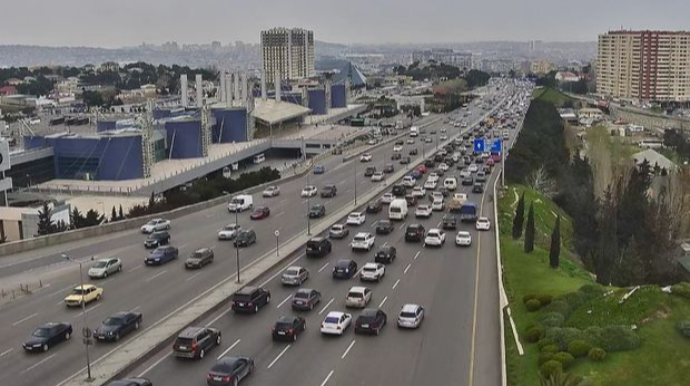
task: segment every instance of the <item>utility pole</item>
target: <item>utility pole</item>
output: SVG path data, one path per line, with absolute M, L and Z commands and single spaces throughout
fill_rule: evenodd
M 84 296 L 84 288 L 83 275 L 82 262 L 77 260 L 72 259 L 69 255 L 63 253 L 62 256 L 65 260 L 75 263 L 79 265 L 80 284 L 81 296 L 81 305 L 84 323 L 83 331 L 85 347 L 85 351 L 87 364 L 87 381 L 92 381 L 93 379 L 91 375 L 91 366 L 90 359 L 89 346 L 91 343 L 92 332 L 88 326 L 88 314 L 86 310 L 86 304 Z

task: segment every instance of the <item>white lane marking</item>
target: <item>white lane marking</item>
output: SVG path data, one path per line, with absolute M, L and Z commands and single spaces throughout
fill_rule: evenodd
M 379 309 L 380 307 L 381 309 L 387 300 L 387 296 L 385 297 L 384 298 L 379 305 Z
M 321 267 L 318 271 L 318 273 L 322 272 L 330 263 L 327 262 L 326 264 Z
M 202 272 L 197 272 L 197 273 L 193 275 L 186 279 L 186 281 L 190 281 L 199 276 Z
M 14 348 L 9 348 L 11 349 L 6 350 L 1 353 L 0 352 L 0 357 L 2 357 L 8 354 L 14 350 Z
M 371 227 L 374 228 L 379 221 L 380 220 L 377 220 L 373 223 L 372 223 Z
M 62 300 L 58 302 L 57 305 L 60 305 L 64 303 L 64 300 Z
M 393 291 L 395 289 L 400 282 L 400 279 L 398 279 L 394 284 L 392 287 Z
M 416 260 L 419 256 L 421 253 L 421 251 L 418 251 L 415 255 L 413 259 Z
M 103 281 L 99 282 L 99 284 L 101 287 L 105 285 L 105 284 L 109 282 L 113 279 L 112 277 Z
M 275 217 L 277 217 L 281 216 L 285 214 L 285 211 L 283 211 L 277 214 L 276 215 Z
M 282 270 L 278 270 L 277 272 L 262 283 L 261 283 L 259 287 L 265 287 L 268 283 L 274 279 L 279 275 L 281 275 L 283 271 Z M 291 266 L 305 256 L 305 254 L 301 254 L 301 255 L 289 263 L 288 263 L 287 267 Z
M 406 223 L 407 222 L 403 222 L 399 228 L 399 229 L 403 229 L 405 227 Z
M 347 193 L 351 191 L 353 189 L 349 188 L 345 190 L 344 193 Z
M 333 298 L 319 311 L 318 315 L 319 315 L 323 314 L 330 305 L 334 302 L 334 298 Z
M 207 218 L 207 219 L 215 216 L 217 212 L 215 212 L 215 211 L 211 213 L 206 215 L 205 217 Z
M 147 279 L 146 278 L 146 282 L 152 281 L 153 280 L 161 276 L 166 273 L 167 273 L 167 270 L 164 270 Z
M 13 323 L 12 324 L 13 327 L 18 325 L 38 315 L 38 313 L 34 313 L 34 314 L 28 316 L 24 318 Z
M 221 313 L 209 322 L 206 326 L 207 327 L 211 326 L 212 325 L 216 322 L 222 317 L 226 314 L 232 311 L 232 308 L 230 308 L 225 311 Z
M 134 312 L 140 309 L 141 307 L 141 305 L 137 306 L 131 309 L 130 312 Z
M 137 270 L 143 267 L 143 265 L 140 265 L 127 271 L 128 272 L 132 272 Z
M 166 354 L 162 357 L 160 358 L 140 373 L 137 377 L 141 378 L 142 377 L 143 377 L 154 368 L 158 365 L 164 360 L 168 358 L 168 357 L 172 355 L 172 351 Z
M 75 319 L 76 319 L 81 316 L 82 316 L 86 313 L 90 312 L 90 311 L 99 307 L 103 304 L 100 303 L 90 308 L 88 308 L 84 311 L 81 312 L 73 317 Z
M 217 360 L 221 359 L 224 356 L 231 350 L 241 342 L 241 339 L 237 339 L 232 345 L 217 357 Z
M 404 271 L 404 274 L 406 274 L 410 268 L 411 266 L 411 264 L 408 264 Z
M 324 380 L 321 384 L 320 386 L 325 386 L 326 384 L 332 376 L 334 374 L 334 370 L 331 370 Z
M 293 295 L 291 294 L 292 295 L 287 295 L 289 296 L 285 298 L 282 302 L 278 304 L 276 308 L 279 308 L 284 305 L 287 301 L 291 299 Z
M 381 246 L 384 248 L 387 246 L 388 242 L 386 242 Z
M 308 200 L 304 200 L 303 199 L 302 204 L 306 204 L 310 201 Z
M 363 267 L 359 269 L 359 270 L 353 277 L 359 276 L 363 270 L 364 268 L 364 266 L 361 266 Z
M 276 362 L 284 355 L 291 346 L 291 344 L 290 344 L 284 348 L 278 355 L 267 367 L 267 369 L 271 369 Z
M 46 362 L 51 359 L 57 354 L 55 353 L 51 355 L 33 365 L 21 372 L 21 374 L 24 374 L 30 371 Z
M 342 355 L 341 358 L 342 359 L 344 359 L 350 351 L 354 345 L 356 341 L 357 340 L 353 340 Z
M 287 201 L 287 199 L 283 199 L 279 201 L 278 204 L 281 205 Z

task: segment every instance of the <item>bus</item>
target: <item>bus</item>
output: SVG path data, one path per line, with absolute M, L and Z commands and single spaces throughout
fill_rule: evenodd
M 253 157 L 253 163 L 255 164 L 259 164 L 264 162 L 265 161 L 265 157 L 263 153 L 262 154 L 258 154 Z

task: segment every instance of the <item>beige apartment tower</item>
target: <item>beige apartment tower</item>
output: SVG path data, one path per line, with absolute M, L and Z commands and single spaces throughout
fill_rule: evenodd
M 637 31 L 619 30 L 600 35 L 598 39 L 597 76 L 597 89 L 599 93 L 616 98 L 635 100 L 667 102 L 681 102 L 690 101 L 690 31 Z
M 276 74 L 280 74 L 280 79 L 288 79 L 292 80 L 315 76 L 314 58 L 314 36 L 313 31 L 297 28 L 290 29 L 282 28 L 275 28 L 261 32 L 261 42 L 263 65 L 266 79 L 273 82 Z

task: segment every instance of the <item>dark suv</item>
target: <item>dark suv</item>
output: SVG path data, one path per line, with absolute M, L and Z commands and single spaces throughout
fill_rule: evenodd
M 378 250 L 375 254 L 375 262 L 378 263 L 389 264 L 393 262 L 396 258 L 397 252 L 395 246 L 384 246 Z
M 365 177 L 369 177 L 373 176 L 376 172 L 376 167 L 370 166 L 366 168 L 364 174 Z
M 376 200 L 369 203 L 366 208 L 366 212 L 372 214 L 378 213 L 382 211 L 383 207 L 383 202 L 380 200 Z
M 346 259 L 338 260 L 332 271 L 333 278 L 340 279 L 349 279 L 353 277 L 357 272 L 357 264 L 354 260 Z
M 452 214 L 447 214 L 443 216 L 442 223 L 442 228 L 445 229 L 456 229 L 457 227 L 457 221 L 456 217 Z
M 246 286 L 235 293 L 232 298 L 231 309 L 236 312 L 246 312 L 257 313 L 260 307 L 267 305 L 270 301 L 270 291 L 257 287 Z
M 306 242 L 306 255 L 309 256 L 323 257 L 332 251 L 332 244 L 327 238 L 321 237 L 315 237 Z
M 337 189 L 336 185 L 332 184 L 327 184 L 322 188 L 321 193 L 321 197 L 324 198 L 331 198 L 336 196 L 337 194 Z
M 247 247 L 252 244 L 256 242 L 256 234 L 254 230 L 242 230 L 235 239 L 234 242 L 235 247 Z
M 170 241 L 170 234 L 166 231 L 157 231 L 159 232 L 154 232 L 149 235 L 145 241 L 144 244 L 146 248 L 155 248 L 162 245 L 167 245 Z
M 220 330 L 214 328 L 200 327 L 188 327 L 181 332 L 176 339 L 173 345 L 173 352 L 176 357 L 196 359 L 203 359 L 208 351 L 215 347 L 221 345 L 222 337 Z
M 405 186 L 397 184 L 395 185 L 394 185 L 392 190 L 392 194 L 397 197 L 404 197 L 406 194 L 406 190 Z
M 326 212 L 325 206 L 322 204 L 314 204 L 310 209 L 308 214 L 310 218 L 320 218 L 325 216 Z
M 413 241 L 417 242 L 421 241 L 424 237 L 425 233 L 425 228 L 420 224 L 410 224 L 407 228 L 405 234 L 405 241 Z

